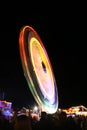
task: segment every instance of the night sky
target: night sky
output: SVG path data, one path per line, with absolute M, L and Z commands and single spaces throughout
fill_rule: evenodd
M 25 106 L 32 105 L 36 103 L 28 87 L 27 81 L 26 81 L 22 67 L 19 51 L 19 45 L 18 41 L 20 30 L 22 26 L 27 25 L 31 26 L 36 30 L 40 37 L 46 49 L 50 59 L 54 73 L 57 84 L 58 90 L 59 103 L 59 107 L 68 107 L 78 105 L 82 105 L 87 106 L 87 96 L 86 92 L 87 80 L 87 61 L 86 63 L 87 57 L 86 58 L 87 54 L 86 46 L 84 46 L 84 41 L 82 44 L 83 35 L 83 31 L 82 33 L 83 28 L 80 17 L 79 10 L 76 10 L 74 13 L 72 9 L 61 10 L 63 9 L 53 11 L 51 8 L 44 11 L 43 10 L 42 8 L 37 10 L 38 9 L 34 8 L 30 10 L 28 8 L 26 12 L 20 9 L 16 12 L 13 10 L 8 11 L 4 13 L 1 17 L 0 26 L 0 41 L 1 39 L 0 46 L 0 98 L 8 101 L 12 101 L 13 107 Z

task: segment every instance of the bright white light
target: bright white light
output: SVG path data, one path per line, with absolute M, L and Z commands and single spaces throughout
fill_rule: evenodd
M 34 111 L 37 111 L 38 109 L 38 107 L 36 105 L 34 108 Z

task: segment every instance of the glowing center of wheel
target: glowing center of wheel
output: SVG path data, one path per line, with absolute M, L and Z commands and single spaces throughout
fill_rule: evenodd
M 51 70 L 50 66 L 48 62 L 48 60 L 46 54 L 45 54 L 43 49 L 39 42 L 36 38 L 32 37 L 34 38 L 31 38 L 30 42 L 30 46 L 31 56 L 32 61 L 35 73 L 40 86 L 40 89 L 44 96 L 44 98 L 46 98 L 50 101 L 51 105 L 54 101 L 54 84 Z

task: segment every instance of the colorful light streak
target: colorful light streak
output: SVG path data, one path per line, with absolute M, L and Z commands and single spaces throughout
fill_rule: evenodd
M 42 109 L 42 111 L 46 111 L 48 113 L 55 113 L 57 111 L 58 105 L 58 94 L 57 87 L 55 79 L 53 72 L 53 71 L 48 55 L 44 46 L 39 36 L 35 30 L 31 27 L 29 26 L 25 26 L 21 29 L 19 37 L 19 43 L 20 55 L 22 63 L 25 76 L 28 83 L 28 85 L 35 99 L 38 104 Z

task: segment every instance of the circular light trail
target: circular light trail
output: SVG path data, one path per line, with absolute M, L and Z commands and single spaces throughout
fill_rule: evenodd
M 39 36 L 35 30 L 31 27 L 29 26 L 25 26 L 21 29 L 19 37 L 19 43 L 20 55 L 24 72 L 29 88 L 36 101 L 38 104 L 42 109 L 42 111 L 44 111 L 48 113 L 55 113 L 57 111 L 58 105 L 58 94 L 57 87 L 53 71 L 48 55 L 46 50 Z

